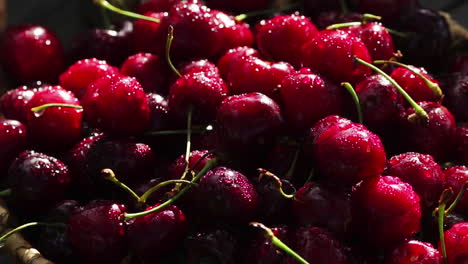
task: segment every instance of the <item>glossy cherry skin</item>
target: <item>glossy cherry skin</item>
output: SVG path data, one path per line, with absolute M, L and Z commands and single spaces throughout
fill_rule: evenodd
M 468 115 L 464 108 L 464 107 L 468 102 L 468 73 L 463 74 L 452 76 L 450 80 L 448 85 L 443 88 L 447 88 L 443 91 L 445 92 L 444 102 L 447 108 L 453 113 L 456 118 L 457 122 L 464 122 L 468 121 Z
M 165 43 L 167 36 L 168 32 L 166 27 L 162 26 L 162 23 L 155 23 L 150 21 L 144 20 L 135 20 L 133 30 L 129 38 L 129 43 L 131 50 L 135 53 L 148 53 L 157 54 L 162 56 L 164 53 Z M 162 20 L 166 18 L 168 14 L 164 12 L 156 12 L 150 11 L 143 14 L 146 16 L 151 17 L 155 19 Z
M 353 34 L 340 30 L 323 30 L 308 42 L 302 46 L 302 61 L 303 65 L 317 71 L 325 76 L 338 83 L 345 82 L 350 82 L 354 84 L 360 81 L 371 74 L 371 70 L 365 66 L 354 63 L 354 56 L 370 63 L 371 57 L 367 48 L 361 40 Z
M 145 263 L 150 263 L 169 253 L 177 247 L 182 241 L 186 234 L 188 226 L 188 222 L 184 213 L 179 208 L 174 205 L 169 205 L 163 209 L 142 217 L 139 217 L 133 220 L 128 226 L 128 237 L 130 249 Z M 146 211 L 155 207 L 160 204 L 146 208 Z
M 333 182 L 338 185 L 347 186 L 352 185 L 365 178 L 378 175 L 383 172 L 386 161 L 386 154 L 382 143 L 379 137 L 359 124 L 352 123 L 348 124 L 337 124 L 332 126 L 326 130 L 317 138 L 314 148 L 314 155 L 317 163 L 317 168 L 326 181 Z
M 80 106 L 80 102 L 71 92 L 64 89 L 59 86 L 40 88 L 29 101 L 27 105 L 28 113 L 26 125 L 33 143 L 39 147 L 46 150 L 64 150 L 70 147 L 81 139 L 82 135 L 82 115 L 83 111 L 80 109 L 75 109 L 67 107 L 51 107 L 37 112 L 33 112 L 29 109 L 50 103 L 56 103 Z
M 196 206 L 202 218 L 216 219 L 230 223 L 244 223 L 249 220 L 252 220 L 258 205 L 258 198 L 254 187 L 248 178 L 239 172 L 225 167 L 218 167 L 211 170 L 201 178 L 195 190 L 196 198 Z
M 69 169 L 63 162 L 53 157 L 44 154 L 31 151 L 26 151 L 19 154 L 17 158 L 13 162 L 10 167 L 8 173 L 9 182 L 14 196 L 14 202 L 17 209 L 22 213 L 28 215 L 39 215 L 44 214 L 56 203 L 62 200 L 70 184 L 71 180 Z
M 456 166 L 445 169 L 444 172 L 446 179 L 445 188 L 451 188 L 456 196 L 459 193 L 464 183 L 468 181 L 468 168 L 464 166 Z M 463 195 L 455 208 L 456 211 L 463 213 L 468 209 L 468 196 Z
M 63 69 L 64 59 L 64 54 L 62 45 L 59 39 L 52 31 L 45 27 L 39 25 L 27 24 L 22 24 L 8 28 L 3 37 L 2 45 L 2 62 L 4 67 L 12 76 L 15 80 L 23 84 L 39 80 L 54 82 Z
M 392 71 L 391 76 L 416 102 L 423 101 L 428 101 L 438 102 L 442 99 L 435 94 L 429 86 L 425 83 L 423 79 L 418 76 L 411 71 L 403 67 L 399 67 Z M 439 82 L 430 76 L 424 68 L 417 68 L 411 65 L 410 67 L 426 77 L 432 82 L 439 85 Z
M 351 263 L 342 244 L 329 233 L 322 229 L 317 227 L 301 227 L 293 233 L 290 239 L 293 244 L 293 249 L 303 258 L 311 263 L 315 261 L 318 263 L 343 264 Z M 290 257 L 288 263 L 293 264 L 299 263 Z
M 456 130 L 454 142 L 455 147 L 454 152 L 454 157 L 455 161 L 459 164 L 468 164 L 468 126 L 467 125 L 456 128 Z
M 315 26 L 307 17 L 295 13 L 290 15 L 279 15 L 267 20 L 260 21 L 256 26 L 256 42 L 259 49 L 266 58 L 270 58 L 279 61 L 286 61 L 297 67 L 300 66 L 301 58 L 301 47 L 311 38 L 318 34 L 318 31 Z
M 320 120 L 313 125 L 309 130 L 309 132 L 306 138 L 306 143 L 307 141 L 308 148 L 312 147 L 316 142 L 319 136 L 325 131 L 331 127 L 336 124 L 348 124 L 352 123 L 352 121 L 343 117 L 336 115 L 330 115 Z M 308 149 L 309 154 L 310 154 L 314 153 L 312 149 Z
M 210 160 L 214 158 L 214 154 L 208 154 L 208 150 L 194 150 L 190 152 L 189 159 L 189 169 L 194 170 L 195 174 L 199 172 Z M 175 160 L 170 166 L 168 170 L 168 177 L 171 179 L 180 179 L 184 172 L 186 167 L 185 154 Z
M 427 243 L 415 240 L 409 240 L 411 241 L 404 242 L 397 247 L 390 253 L 385 257 L 385 264 L 443 264 L 443 259 L 441 253 L 436 249 L 429 243 Z
M 183 75 L 195 72 L 203 72 L 207 74 L 207 75 L 220 76 L 220 72 L 216 65 L 208 60 L 206 59 L 201 59 L 199 60 L 195 60 L 181 65 L 178 69 L 182 76 Z
M 197 264 L 205 261 L 208 263 L 235 264 L 240 242 L 234 230 L 230 230 L 228 226 L 216 226 L 204 227 L 200 228 L 187 236 L 186 241 L 187 256 L 186 263 L 189 264 Z
M 370 55 L 373 60 L 388 60 L 394 57 L 395 50 L 393 41 L 392 37 L 386 28 L 381 23 L 375 22 L 367 23 L 361 25 L 348 28 L 348 30 L 362 40 L 368 49 Z
M 0 123 L 0 146 L 3 146 L 0 150 L 0 170 L 3 174 L 0 178 L 5 178 L 5 173 L 8 168 L 10 164 L 17 156 L 21 152 L 25 150 L 29 146 L 29 142 L 27 130 L 25 125 L 18 121 L 14 120 L 2 120 Z
M 169 126 L 170 121 L 169 114 L 168 103 L 166 99 L 160 95 L 155 93 L 150 93 L 146 95 L 148 100 L 150 111 L 150 120 L 149 131 L 157 131 L 161 130 L 168 129 L 170 125 Z
M 86 59 L 80 60 L 75 63 L 68 68 L 65 72 L 60 75 L 59 80 L 59 84 L 65 89 L 70 91 L 74 93 L 76 97 L 81 98 L 86 90 L 87 86 L 96 80 L 107 75 L 119 75 L 119 69 L 106 63 L 105 61 L 92 58 L 90 59 Z
M 387 165 L 384 175 L 389 175 L 398 177 L 412 186 L 415 192 L 419 195 L 421 202 L 421 207 L 424 209 L 428 209 L 436 204 L 444 188 L 445 182 L 445 177 L 440 166 L 436 162 L 432 156 L 413 152 L 408 152 L 390 158 Z
M 438 103 L 430 102 L 420 102 L 419 104 L 427 113 L 429 117 L 427 122 L 415 120 L 413 121 L 409 120 L 409 116 L 414 113 L 414 108 L 408 108 L 402 115 L 399 131 L 403 132 L 400 136 L 400 144 L 408 151 L 414 151 L 431 155 L 438 161 L 444 160 L 451 151 L 453 147 L 453 139 L 455 134 L 456 124 L 455 119 L 448 109 Z
M 411 238 L 414 234 L 420 230 L 421 209 L 419 197 L 409 184 L 396 177 L 388 176 L 376 176 L 365 179 L 354 187 L 351 195 L 353 212 L 353 223 L 355 230 L 359 236 L 369 247 L 386 248 L 390 248 L 407 239 Z
M 242 263 L 251 264 L 281 264 L 285 263 L 286 258 L 287 254 L 279 249 L 262 233 L 257 233 L 246 243 L 246 252 Z M 274 235 L 284 243 L 290 246 L 291 242 L 289 240 L 289 230 L 287 226 L 275 226 L 270 228 Z
M 107 201 L 94 201 L 76 211 L 70 216 L 67 227 L 68 238 L 73 250 L 73 252 L 89 263 L 118 263 L 126 256 L 128 247 L 127 242 L 127 234 L 126 225 L 122 219 L 123 215 L 126 211 L 125 205 L 117 204 Z
M 448 230 L 444 232 L 446 251 L 447 249 L 447 255 L 448 263 L 452 264 L 461 264 L 468 261 L 468 222 L 459 223 L 454 225 Z M 439 244 L 439 252 L 441 249 L 440 242 Z
M 283 109 L 287 122 L 295 128 L 299 130 L 303 130 L 309 128 L 319 120 L 329 115 L 336 114 L 340 114 L 343 110 L 343 90 L 339 87 L 327 80 L 316 74 L 298 71 L 290 74 L 283 79 L 280 90 Z
M 125 62 L 121 65 L 120 74 L 128 76 L 135 77 L 141 85 L 146 93 L 153 92 L 165 95 L 168 94 L 168 77 L 171 72 L 168 66 L 166 61 L 162 58 L 152 54 L 148 53 L 138 53 L 127 58 Z
M 256 50 L 253 48 L 245 46 L 241 46 L 241 47 L 234 48 L 229 50 L 218 60 L 217 65 L 221 75 L 225 80 L 232 68 L 236 65 L 238 60 L 245 56 L 247 56 L 260 57 L 260 53 Z
M 28 86 L 21 86 L 17 88 L 9 91 L 8 91 L 1 96 L 0 101 L 0 110 L 4 117 L 10 119 L 17 120 L 21 122 L 26 123 L 29 110 L 27 107 L 27 105 L 30 100 L 34 95 L 37 89 L 33 88 L 29 88 Z
M 136 135 L 142 133 L 148 128 L 150 120 L 150 112 L 148 100 L 143 89 L 136 79 L 131 77 L 115 76 L 106 76 L 97 80 L 89 85 L 82 99 L 84 111 L 84 119 L 91 125 L 113 135 Z
M 228 93 L 228 89 L 224 81 L 218 76 L 214 76 L 208 73 L 202 72 L 191 72 L 181 77 L 170 87 L 168 101 L 169 113 L 174 120 L 182 124 L 185 124 L 188 116 L 188 112 L 191 107 L 193 115 L 194 122 L 208 122 L 215 119 L 216 112 L 219 105 L 226 97 Z
M 266 176 L 261 179 L 253 180 L 254 187 L 258 195 L 258 206 L 256 219 L 265 224 L 273 224 L 288 223 L 292 222 L 292 199 L 288 199 L 280 194 L 277 188 L 277 182 Z M 287 180 L 281 179 L 282 187 L 283 191 L 287 194 L 295 194 L 295 187 Z
M 350 231 L 352 215 L 351 214 L 351 202 L 350 195 L 346 193 L 328 188 L 320 184 L 312 182 L 308 182 L 302 187 L 298 191 L 295 195 L 293 202 L 294 215 L 296 222 L 301 226 L 313 226 L 325 228 L 337 236 L 342 237 Z

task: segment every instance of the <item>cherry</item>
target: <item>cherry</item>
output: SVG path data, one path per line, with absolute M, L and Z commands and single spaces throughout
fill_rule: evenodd
M 225 52 L 232 48 L 236 48 L 240 46 L 252 46 L 254 42 L 254 36 L 250 28 L 249 24 L 242 21 L 237 20 L 235 17 L 223 12 L 216 10 L 211 10 L 210 14 L 214 15 L 217 22 L 218 26 L 223 39 L 223 43 L 222 47 L 217 55 L 224 55 Z
M 182 65 L 178 68 L 181 75 L 185 75 L 189 73 L 199 72 L 203 72 L 211 76 L 220 76 L 220 72 L 216 65 L 211 62 L 210 61 L 205 59 L 200 59 L 202 60 L 197 60 L 191 61 Z
M 462 187 L 468 180 L 468 167 L 462 166 L 455 166 L 453 167 L 447 168 L 444 172 L 446 179 L 445 188 L 451 188 L 456 195 L 461 191 Z M 468 209 L 468 195 L 463 195 L 455 208 L 456 211 L 463 213 Z
M 219 69 L 221 75 L 225 80 L 232 68 L 234 68 L 240 58 L 247 56 L 260 57 L 260 53 L 256 50 L 250 47 L 245 46 L 241 46 L 241 47 L 234 48 L 227 51 L 218 61 L 217 65 Z
M 73 251 L 88 263 L 119 263 L 127 253 L 127 235 L 126 226 L 121 217 L 126 211 L 125 205 L 116 204 L 109 201 L 94 201 L 76 211 L 70 216 L 67 227 L 68 239 L 72 247 Z
M 390 253 L 385 257 L 385 264 L 442 264 L 443 262 L 442 256 L 437 249 L 434 248 L 431 244 L 415 240 L 411 240 L 402 243 L 397 247 Z
M 11 165 L 8 172 L 8 178 L 13 193 L 15 206 L 22 214 L 29 215 L 40 215 L 45 213 L 56 203 L 62 200 L 70 184 L 71 179 L 69 169 L 62 161 L 50 156 L 32 151 L 26 151 L 19 154 L 15 160 Z
M 274 2 L 271 0 L 258 0 L 254 1 L 242 0 L 234 2 L 225 0 L 207 0 L 206 2 L 209 7 L 216 9 L 218 9 L 230 11 L 234 13 L 249 12 L 266 9 Z
M 104 61 L 93 58 L 87 59 L 80 60 L 75 63 L 68 68 L 65 72 L 60 75 L 59 80 L 59 84 L 65 89 L 70 91 L 74 93 L 76 97 L 81 98 L 86 90 L 87 86 L 96 80 L 107 75 L 119 75 L 119 70 L 115 67 L 111 66 Z
M 9 91 L 3 94 L 0 99 L 0 110 L 4 117 L 7 118 L 17 120 L 21 122 L 26 123 L 28 114 L 30 110 L 27 108 L 27 104 L 34 95 L 37 90 L 36 88 L 31 88 L 27 86 L 21 86 Z
M 23 84 L 27 84 L 31 82 L 39 80 L 44 81 L 54 82 L 62 70 L 64 62 L 64 54 L 61 42 L 55 34 L 47 28 L 39 25 L 29 24 L 21 24 L 8 28 L 4 35 L 1 45 L 2 55 L 2 62 L 5 68 L 12 76 L 15 80 Z
M 299 130 L 309 128 L 317 121 L 329 115 L 342 113 L 343 97 L 342 89 L 319 75 L 299 71 L 288 75 L 283 80 L 281 84 L 281 98 L 284 113 L 288 123 Z
M 33 143 L 39 147 L 46 150 L 63 150 L 72 146 L 82 138 L 82 110 L 68 107 L 51 107 L 46 109 L 42 109 L 34 112 L 32 108 L 41 106 L 47 104 L 65 104 L 80 107 L 79 101 L 71 92 L 64 89 L 59 86 L 50 86 L 39 88 L 34 95 L 29 101 L 26 108 L 29 110 L 26 124 L 28 131 Z
M 335 11 L 324 11 L 326 12 L 321 12 L 314 21 L 318 29 L 322 30 L 326 28 L 331 25 L 345 23 L 349 22 L 362 21 L 363 18 L 362 15 L 363 14 L 351 12 L 345 14 L 341 12 Z
M 342 237 L 350 231 L 351 225 L 351 200 L 349 194 L 331 189 L 314 182 L 309 182 L 299 189 L 294 198 L 293 203 L 294 214 L 297 223 L 302 226 L 312 226 L 325 228 L 337 236 Z
M 242 263 L 251 264 L 280 264 L 285 263 L 286 258 L 286 254 L 282 251 L 278 250 L 277 246 L 272 243 L 270 239 L 266 237 L 262 234 L 257 234 L 248 241 L 246 247 L 246 251 L 245 256 Z M 274 235 L 286 244 L 290 243 L 288 236 L 289 230 L 287 226 L 278 226 L 276 227 L 272 227 L 271 229 Z
M 468 74 L 468 54 L 464 54 L 460 55 L 457 55 L 449 70 L 452 73 Z
M 421 206 L 424 210 L 430 208 L 436 204 L 444 188 L 445 182 L 445 176 L 441 169 L 432 156 L 413 152 L 408 152 L 390 158 L 387 164 L 385 175 L 389 175 L 398 177 L 412 186 L 415 192 L 419 195 L 421 202 Z
M 256 26 L 256 42 L 259 49 L 265 57 L 280 61 L 286 61 L 297 67 L 300 66 L 301 58 L 301 46 L 311 38 L 315 36 L 318 32 L 314 24 L 306 17 L 296 13 L 289 15 L 279 15 L 267 20 L 260 21 Z
M 403 241 L 410 238 L 420 230 L 421 209 L 419 196 L 413 190 L 410 184 L 403 182 L 400 178 L 389 176 L 376 176 L 367 178 L 355 186 L 351 195 L 353 212 L 353 224 L 360 239 L 364 240 L 369 247 L 390 248 Z
M 166 12 L 170 10 L 172 6 L 180 2 L 182 0 L 162 0 L 164 1 L 158 0 L 150 0 L 143 3 L 139 4 L 136 11 L 141 14 L 144 14 L 148 12 Z
M 317 71 L 327 77 L 336 82 L 348 82 L 355 84 L 371 74 L 371 70 L 363 65 L 355 64 L 354 57 L 357 57 L 365 61 L 370 62 L 371 58 L 368 50 L 364 43 L 357 37 L 353 34 L 340 30 L 323 30 L 308 42 L 302 46 L 302 61 L 305 66 Z
M 142 133 L 148 128 L 150 120 L 150 112 L 148 100 L 143 89 L 136 79 L 131 77 L 115 76 L 106 76 L 96 80 L 88 86 L 82 100 L 84 111 L 84 119 L 93 126 L 113 135 L 136 135 Z
M 468 246 L 468 223 L 466 222 L 456 224 L 448 230 L 444 232 L 445 242 L 446 247 L 447 251 L 447 255 L 448 263 L 453 264 L 463 263 L 468 261 L 468 256 L 467 252 Z M 441 247 L 439 242 L 439 252 Z
M 347 186 L 354 184 L 365 178 L 378 175 L 383 172 L 386 161 L 386 154 L 380 138 L 375 134 L 366 129 L 364 126 L 355 123 L 343 124 L 338 123 L 330 127 L 320 134 L 315 142 L 314 151 L 317 164 L 317 168 L 326 181 L 335 183 L 336 185 Z
M 128 239 L 130 249 L 145 263 L 150 263 L 173 251 L 181 242 L 186 235 L 188 222 L 184 214 L 179 208 L 174 205 L 169 205 L 161 210 L 152 213 L 148 215 L 136 218 L 128 226 Z M 147 208 L 149 210 L 157 206 L 157 205 Z
M 130 76 L 136 78 L 143 88 L 146 93 L 154 92 L 165 95 L 168 94 L 168 80 L 167 76 L 170 74 L 170 70 L 167 65 L 166 61 L 155 55 L 148 53 L 139 53 L 129 57 L 122 65 L 120 71 L 122 75 Z
M 441 95 L 435 94 L 433 90 L 427 85 L 423 79 L 418 76 L 408 69 L 401 67 L 399 67 L 392 71 L 391 76 L 416 102 L 423 101 L 428 101 L 439 102 L 441 99 Z M 417 68 L 413 66 L 409 66 L 413 69 L 427 78 L 432 82 L 438 85 L 440 83 L 430 76 L 424 68 Z
M 150 112 L 150 120 L 149 131 L 158 131 L 166 129 L 169 127 L 169 117 L 168 112 L 169 112 L 167 99 L 158 94 L 152 93 L 147 94 L 147 99 L 149 104 Z
M 397 24 L 405 18 L 410 15 L 416 12 L 416 8 L 419 7 L 419 0 L 357 0 L 353 0 L 352 2 L 357 10 L 362 13 L 369 13 L 378 15 L 383 17 L 384 22 L 392 25 Z
M 414 108 L 408 108 L 402 115 L 400 126 L 401 135 L 399 135 L 400 143 L 404 150 L 418 152 L 431 155 L 438 161 L 445 160 L 452 149 L 453 139 L 455 132 L 455 128 L 456 124 L 453 115 L 443 106 L 437 103 L 431 102 L 420 102 L 419 105 L 428 113 L 428 122 L 409 120 L 411 115 L 415 113 Z
M 310 129 L 306 139 L 309 148 L 313 146 L 320 135 L 325 131 L 331 127 L 336 124 L 348 124 L 352 123 L 351 121 L 345 118 L 341 117 L 337 115 L 332 115 L 324 118 L 315 123 Z M 313 153 L 313 151 L 309 149 L 309 154 Z
M 134 53 L 142 52 L 143 53 L 149 53 L 161 55 L 164 54 L 164 46 L 166 38 L 167 33 L 167 29 L 160 23 L 153 23 L 155 22 L 139 19 L 134 22 L 134 27 L 129 38 L 131 49 Z M 158 12 L 154 12 L 150 11 L 144 13 L 144 15 L 161 21 L 167 18 L 168 13 Z
M 221 220 L 228 223 L 243 223 L 252 219 L 256 211 L 258 203 L 257 194 L 251 182 L 244 175 L 237 171 L 224 167 L 218 167 L 211 170 L 201 178 L 195 190 L 196 198 L 196 206 L 201 217 L 206 218 Z
M 25 150 L 29 145 L 27 130 L 24 124 L 18 121 L 14 120 L 2 120 L 0 123 L 0 144 L 2 147 L 0 151 L 0 171 L 4 174 L 10 165 L 10 164 L 17 156 L 21 152 Z M 7 175 L 2 175 L 1 178 L 3 178 Z
M 148 191 L 152 188 L 156 186 L 165 181 L 165 179 L 161 177 L 162 178 L 153 178 L 143 182 L 137 185 L 133 189 L 137 195 L 142 196 Z M 149 197 L 148 197 L 144 203 L 145 204 L 156 204 L 163 199 L 166 198 L 166 193 L 170 192 L 172 188 L 172 186 L 171 185 L 167 185 L 154 192 L 153 191 Z M 129 197 L 129 199 L 131 204 L 135 204 L 135 199 L 134 201 L 133 197 Z M 136 204 L 137 208 L 141 207 L 141 204 Z
M 341 0 L 320 1 L 322 0 L 307 0 L 303 1 L 305 13 L 313 17 L 315 17 L 320 14 L 331 11 L 332 12 L 334 11 L 338 13 L 338 10 L 343 11 L 339 9 L 343 8 L 340 1 Z M 328 26 L 329 24 L 325 25 Z
M 460 164 L 468 164 L 468 125 L 457 127 L 456 130 L 454 141 L 454 147 L 455 145 L 454 154 L 454 160 Z
M 468 101 L 468 73 L 466 74 L 458 75 L 454 76 L 449 80 L 449 84 L 444 88 L 446 88 L 445 93 L 444 102 L 449 110 L 455 115 L 456 119 L 460 122 L 464 122 L 468 121 L 468 115 L 464 108 L 464 107 Z
M 208 154 L 208 150 L 194 150 L 190 152 L 189 158 L 189 162 L 188 167 L 196 173 L 197 173 L 215 156 L 212 154 Z M 183 174 L 185 170 L 186 164 L 185 153 L 175 160 L 171 165 L 168 170 L 168 177 L 171 179 L 180 179 Z M 197 165 L 194 167 L 192 166 Z
M 348 30 L 362 40 L 368 49 L 372 60 L 388 60 L 394 57 L 395 50 L 393 41 L 392 37 L 388 31 L 381 23 L 375 22 L 366 23 L 348 28 Z

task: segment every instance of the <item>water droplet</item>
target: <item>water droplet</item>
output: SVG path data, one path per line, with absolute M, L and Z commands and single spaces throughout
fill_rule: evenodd
M 34 116 L 38 118 L 42 116 L 44 114 L 45 110 L 46 109 L 44 109 L 34 112 Z

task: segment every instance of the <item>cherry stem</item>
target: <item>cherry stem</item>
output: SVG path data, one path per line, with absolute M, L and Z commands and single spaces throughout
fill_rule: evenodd
M 240 14 L 234 17 L 236 18 L 233 18 L 237 21 L 242 21 L 246 19 L 251 17 L 269 14 L 277 12 L 285 11 L 287 10 L 294 9 L 300 6 L 300 3 L 296 3 L 296 4 L 287 5 L 279 8 L 274 8 L 257 11 L 246 13 Z
M 294 194 L 286 194 L 283 190 L 282 185 L 283 187 L 281 179 L 279 177 L 263 168 L 260 168 L 256 170 L 259 172 L 259 180 L 260 182 L 263 178 L 264 177 L 268 177 L 273 180 L 276 184 L 276 187 L 278 191 L 283 197 L 287 199 L 291 199 L 294 198 Z
M 147 16 L 136 13 L 130 11 L 124 10 L 113 5 L 106 0 L 94 0 L 94 3 L 113 12 L 123 15 L 123 16 L 132 17 L 132 18 L 144 20 L 156 23 L 160 23 L 160 20 Z
M 185 162 L 185 167 L 183 175 L 182 174 L 181 178 L 183 181 L 186 177 L 187 172 L 188 174 L 189 169 L 189 165 L 191 146 L 191 127 L 192 123 L 193 107 L 191 104 L 188 109 L 187 116 L 187 138 L 186 143 Z
M 389 33 L 396 36 L 403 38 L 409 38 L 411 35 L 411 33 L 406 33 L 395 30 L 390 28 L 386 28 Z
M 368 23 L 370 19 L 371 20 L 375 20 L 379 21 L 383 18 L 380 16 L 368 13 L 364 13 L 362 19 L 363 24 Z
M 372 69 L 387 79 L 402 95 L 407 101 L 414 109 L 417 116 L 423 118 L 424 120 L 428 120 L 429 119 L 428 115 L 425 110 L 410 97 L 410 96 L 396 81 L 383 71 L 377 67 L 357 57 L 354 57 L 355 61 Z M 409 119 L 413 119 L 412 115 Z
M 12 189 L 6 189 L 2 191 L 0 191 L 0 197 L 7 197 L 11 195 L 12 193 Z
M 36 226 L 41 226 L 60 227 L 65 227 L 65 224 L 61 223 L 48 223 L 34 222 L 30 222 L 32 223 L 28 223 L 15 228 L 6 233 L 0 237 L 0 244 L 4 244 L 3 243 L 8 237 L 17 232 L 29 227 Z
M 362 25 L 362 22 L 347 22 L 345 23 L 339 23 L 330 25 L 325 28 L 329 30 L 344 28 L 345 27 L 357 26 Z
M 414 68 L 402 63 L 396 61 L 390 60 L 377 60 L 372 63 L 379 65 L 391 64 L 399 66 L 404 68 L 412 72 L 423 80 L 429 87 L 438 98 L 441 98 L 443 95 L 442 91 L 438 84 L 433 82 L 430 80 L 425 76 L 419 72 Z
M 139 202 L 144 204 L 151 195 L 155 192 L 163 187 L 176 183 L 184 183 L 193 185 L 197 185 L 196 184 L 186 180 L 169 180 L 160 183 L 156 185 L 147 191 L 139 198 Z
M 189 184 L 182 189 L 175 195 L 174 196 L 158 206 L 150 210 L 137 213 L 125 213 L 122 217 L 126 220 L 130 220 L 139 217 L 145 216 L 152 213 L 162 209 L 171 204 L 177 200 L 187 192 L 193 185 L 194 184 Z M 217 159 L 213 158 L 205 165 L 190 182 L 195 183 L 211 168 L 217 163 Z
M 106 28 L 110 28 L 112 25 L 111 21 L 107 12 L 107 11 L 108 10 L 103 7 L 100 8 L 100 9 L 103 22 L 103 23 L 105 27 Z
M 130 194 L 130 195 L 136 199 L 136 201 L 140 201 L 140 197 L 129 187 L 125 184 L 118 180 L 114 173 L 111 169 L 107 168 L 105 170 L 104 168 L 101 172 L 104 176 L 105 179 L 110 181 L 116 185 L 120 187 Z
M 355 90 L 352 85 L 348 82 L 344 82 L 340 84 L 350 93 L 355 104 L 357 113 L 358 115 L 358 122 L 361 124 L 363 124 L 363 116 L 360 103 L 359 98 Z
M 165 53 L 167 62 L 170 67 L 177 76 L 180 77 L 182 76 L 180 72 L 177 69 L 172 62 L 170 54 L 171 46 L 172 46 L 172 42 L 174 38 L 174 29 L 172 25 L 171 24 L 168 28 L 168 33 L 167 37 Z
M 283 242 L 278 238 L 275 236 L 272 230 L 264 225 L 264 224 L 256 222 L 252 222 L 248 224 L 254 227 L 261 229 L 264 231 L 266 238 L 270 239 L 275 246 L 276 246 L 298 261 L 299 263 L 304 264 L 309 264 L 309 262 L 303 258 Z
M 445 189 L 441 195 L 439 201 L 439 207 L 437 208 L 438 212 L 438 225 L 439 237 L 441 245 L 441 249 L 444 261 L 445 264 L 448 264 L 447 257 L 445 241 L 444 232 L 444 228 L 445 208 L 447 203 L 450 198 L 452 197 L 453 193 L 451 189 Z
M 187 134 L 187 130 L 186 129 L 183 129 L 179 130 L 167 130 L 155 131 L 151 131 L 144 134 L 146 135 L 174 135 Z M 210 129 L 205 128 L 201 126 L 197 126 L 194 128 L 192 128 L 191 133 L 194 134 L 201 134 L 205 132 L 210 131 Z
M 464 183 L 461 188 L 454 201 L 453 201 L 445 212 L 445 215 L 447 215 L 451 213 L 455 208 L 456 206 L 463 196 L 465 192 L 467 187 L 468 187 L 468 181 Z
M 284 177 L 286 179 L 291 179 L 295 170 L 299 156 L 300 152 L 300 148 L 298 147 L 295 152 L 293 160 L 289 168 Z
M 83 108 L 82 106 L 78 105 L 65 104 L 57 103 L 50 103 L 46 104 L 31 108 L 31 111 L 34 112 L 38 112 L 46 109 L 52 107 L 64 107 L 76 109 L 82 110 Z

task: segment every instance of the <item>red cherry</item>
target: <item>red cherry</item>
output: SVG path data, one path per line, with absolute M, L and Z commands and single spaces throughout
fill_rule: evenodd
M 134 23 L 134 27 L 129 39 L 131 50 L 135 53 L 141 52 L 146 53 L 150 53 L 154 54 L 163 55 L 165 50 L 165 44 L 167 33 L 167 29 L 160 23 L 155 23 L 151 21 L 143 20 L 136 20 Z M 167 17 L 168 13 L 158 12 L 145 12 L 144 15 L 162 21 Z
M 463 222 L 454 225 L 448 230 L 444 232 L 445 244 L 447 251 L 447 255 L 448 263 L 453 264 L 460 264 L 468 261 L 468 222 Z M 441 246 L 439 242 L 439 250 L 441 250 Z
M 442 264 L 443 262 L 442 256 L 438 250 L 434 248 L 431 244 L 415 240 L 410 240 L 402 243 L 397 247 L 389 254 L 385 258 L 385 264 Z
M 22 86 L 15 89 L 9 91 L 2 95 L 0 99 L 0 110 L 3 115 L 7 118 L 17 120 L 26 123 L 27 121 L 27 117 L 29 113 L 30 109 L 26 108 L 28 103 L 34 95 L 37 90 L 36 88 L 30 88 L 27 86 Z
M 432 89 L 425 83 L 423 79 L 418 76 L 411 71 L 403 67 L 399 67 L 392 71 L 391 76 L 416 102 L 423 101 L 429 101 L 438 102 L 442 99 L 437 95 L 436 95 Z M 409 66 L 413 69 L 423 75 L 427 78 L 434 83 L 439 84 L 439 82 L 430 76 L 424 68 L 417 68 L 413 66 Z
M 213 153 L 208 155 L 201 160 L 204 155 L 209 152 L 206 150 L 193 150 L 189 156 L 189 168 L 192 169 L 196 174 L 214 157 Z M 175 160 L 169 168 L 168 173 L 170 179 L 180 179 L 184 172 L 186 166 L 185 155 L 181 155 L 180 157 Z M 192 167 L 197 163 L 198 164 L 196 167 Z
M 468 164 L 468 125 L 457 127 L 456 130 L 454 141 L 454 147 L 455 145 L 454 154 L 454 159 L 460 164 Z
M 371 22 L 348 28 L 348 30 L 362 40 L 368 49 L 372 60 L 388 60 L 395 56 L 395 50 L 392 37 L 388 31 L 381 23 L 375 22 Z
M 240 47 L 239 47 L 228 50 L 218 61 L 217 65 L 221 75 L 224 79 L 226 79 L 232 67 L 236 65 L 238 60 L 243 57 L 246 56 L 260 57 L 260 53 L 256 50 L 250 47 L 244 46 Z
M 454 166 L 444 170 L 445 178 L 446 176 L 445 188 L 452 188 L 454 195 L 458 194 L 461 190 L 466 181 L 468 183 L 468 167 L 462 166 Z M 463 195 L 455 208 L 456 211 L 462 213 L 466 212 L 468 209 L 468 195 Z
M 16 158 L 18 154 L 26 149 L 29 145 L 28 135 L 27 133 L 26 126 L 20 122 L 15 120 L 2 120 L 0 123 L 0 146 L 3 146 L 0 150 L 0 172 L 5 173 L 0 178 L 4 178 L 7 170 L 11 162 Z

